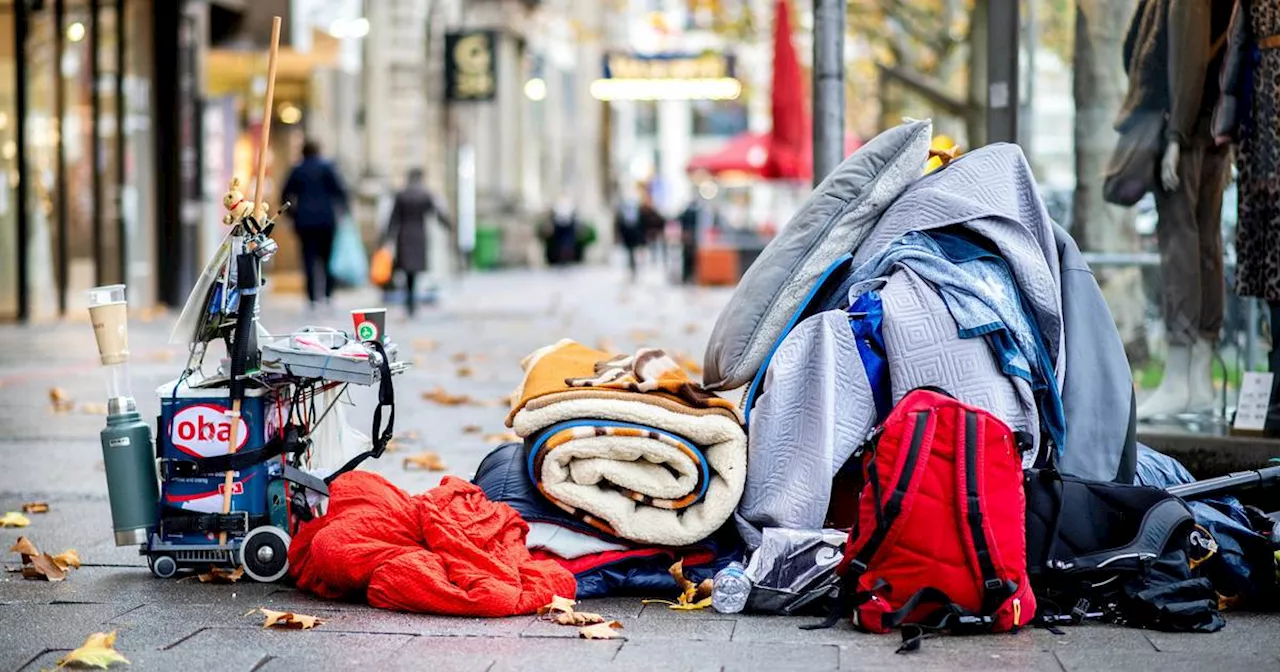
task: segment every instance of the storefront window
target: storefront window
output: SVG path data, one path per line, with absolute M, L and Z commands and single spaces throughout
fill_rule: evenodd
M 0 270 L 0 320 L 11 320 L 18 317 L 20 285 L 18 275 L 18 249 L 19 241 L 16 202 L 18 178 L 16 158 L 17 150 L 15 130 L 16 122 L 16 59 L 14 33 L 15 17 L 11 0 L 0 3 Z
M 57 269 L 63 268 L 58 226 L 59 216 L 57 205 L 61 192 L 58 177 L 59 120 L 57 114 L 59 81 L 56 37 L 59 31 L 53 8 L 47 5 L 42 9 L 29 12 L 27 19 L 26 64 L 22 85 L 26 87 L 25 133 L 26 163 L 22 183 L 27 204 L 28 232 L 27 248 L 28 268 L 27 286 L 32 319 L 52 318 L 59 313 L 60 297 Z

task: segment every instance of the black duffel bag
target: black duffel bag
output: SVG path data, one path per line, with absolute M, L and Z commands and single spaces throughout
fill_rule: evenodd
M 1197 527 L 1191 511 L 1181 499 L 1157 488 L 1102 482 L 1065 476 L 1052 469 L 1024 471 L 1028 569 L 1039 607 L 1037 621 L 1046 626 L 1077 623 L 1092 618 L 1140 627 L 1170 631 L 1214 632 L 1224 625 L 1213 586 L 1208 579 L 1193 577 L 1191 557 L 1202 555 L 1198 544 L 1213 545 Z

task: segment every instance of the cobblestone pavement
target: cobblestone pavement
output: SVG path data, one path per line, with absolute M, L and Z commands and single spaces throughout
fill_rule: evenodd
M 86 564 L 61 583 L 28 582 L 13 574 L 0 574 L 0 670 L 45 670 L 92 632 L 118 630 L 117 646 L 139 670 L 380 670 L 385 669 L 484 670 L 845 670 L 896 668 L 918 670 L 1211 670 L 1280 668 L 1280 618 L 1232 614 L 1227 629 L 1215 635 L 1176 635 L 1100 626 L 1073 627 L 1059 637 L 1038 629 L 1011 636 L 939 639 L 910 657 L 894 655 L 895 639 L 854 633 L 845 626 L 818 632 L 800 631 L 797 619 L 670 611 L 629 598 L 593 601 L 588 608 L 624 622 L 626 640 L 586 641 L 575 639 L 577 630 L 541 623 L 532 617 L 486 620 L 407 615 L 317 600 L 284 585 L 213 585 L 153 578 L 134 549 L 113 546 L 98 434 L 103 419 L 90 408 L 54 415 L 47 392 L 57 386 L 78 403 L 100 402 L 103 388 L 87 319 L 71 319 L 54 325 L 0 326 L 0 513 L 28 500 L 48 500 L 52 509 L 23 530 L 0 529 L 4 551 L 22 533 L 52 552 L 76 548 Z M 419 437 L 404 441 L 404 451 L 436 450 L 454 474 L 469 477 L 489 447 L 484 435 L 502 432 L 503 410 L 491 405 L 438 406 L 420 395 L 436 387 L 482 400 L 498 400 L 519 381 L 519 357 L 539 346 L 566 336 L 591 344 L 606 341 L 625 351 L 639 343 L 657 344 L 699 359 L 711 325 L 729 295 L 723 290 L 671 288 L 652 272 L 631 286 L 613 269 L 593 268 L 562 272 L 507 272 L 475 276 L 444 287 L 441 304 L 410 322 L 393 309 L 388 332 L 409 350 L 416 367 L 398 379 L 397 429 Z M 180 371 L 185 349 L 166 343 L 174 314 L 135 317 L 131 325 L 134 386 L 144 417 L 154 417 L 158 406 L 153 390 Z M 344 295 L 331 316 L 308 320 L 295 297 L 268 297 L 263 323 L 277 332 L 310 322 L 346 326 L 345 310 L 379 301 L 370 293 Z M 247 611 L 255 608 L 294 609 L 327 619 L 318 629 L 306 631 L 265 631 Z M 390 454 L 369 466 L 411 492 L 431 488 L 441 475 L 403 469 L 399 454 Z M 353 427 L 368 427 L 368 396 L 356 395 L 363 406 L 349 418 Z

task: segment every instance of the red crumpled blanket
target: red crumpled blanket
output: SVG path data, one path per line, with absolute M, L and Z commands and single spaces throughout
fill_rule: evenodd
M 330 600 L 363 596 L 373 606 L 392 610 L 450 615 L 497 617 L 532 613 L 551 602 L 553 596 L 574 597 L 577 585 L 572 574 L 555 562 L 533 559 L 526 547 L 527 524 L 510 505 L 489 501 L 479 487 L 455 477 L 445 477 L 439 487 L 412 497 L 377 474 L 356 471 L 339 476 L 331 485 L 327 514 L 304 524 L 293 538 L 289 554 L 290 572 L 299 587 Z

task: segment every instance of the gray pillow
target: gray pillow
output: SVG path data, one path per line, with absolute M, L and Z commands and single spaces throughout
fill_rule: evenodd
M 763 364 L 788 323 L 824 271 L 841 256 L 854 251 L 883 212 L 908 185 L 922 175 L 931 142 L 931 121 L 912 121 L 883 132 L 850 156 L 812 192 L 809 198 L 745 273 L 730 301 L 717 320 L 704 359 L 704 385 L 711 390 L 730 390 L 747 384 Z

